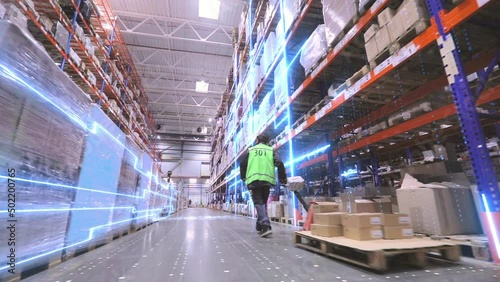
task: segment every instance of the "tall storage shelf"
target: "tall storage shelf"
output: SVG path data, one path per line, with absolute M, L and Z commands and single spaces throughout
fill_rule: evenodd
M 144 150 L 148 152 L 156 160 L 150 147 L 149 137 L 155 129 L 151 114 L 146 109 L 147 99 L 137 72 L 134 66 L 114 16 L 107 0 L 90 1 L 82 0 L 66 0 L 62 1 L 50 0 L 33 1 L 29 0 L 3 0 L 4 5 L 15 5 L 27 17 L 27 23 L 21 19 L 20 25 L 28 30 L 45 48 L 62 70 L 68 74 L 76 84 L 107 112 L 110 118 Z
M 289 175 L 302 175 L 308 182 L 320 184 L 325 176 L 329 194 L 372 180 L 375 186 L 390 182 L 393 187 L 400 185 L 403 167 L 426 161 L 421 151 L 435 151 L 433 157 L 443 159 L 450 157 L 443 153 L 445 143 L 456 144 L 452 150 L 472 182 L 480 182 L 486 185 L 479 189 L 489 199 L 498 193 L 492 177 L 485 177 L 483 170 L 490 171 L 499 179 L 498 128 L 495 118 L 499 109 L 500 85 L 498 64 L 500 33 L 487 22 L 498 22 L 500 5 L 497 1 L 479 1 L 475 0 L 453 1 L 382 0 L 370 1 L 311 0 L 307 1 L 251 1 L 244 14 L 235 45 L 233 72 L 235 85 L 230 94 L 233 100 L 227 107 L 223 125 L 224 135 L 219 134 L 212 146 L 217 149 L 212 160 L 212 192 L 215 199 L 234 202 L 246 189 L 239 178 L 238 160 L 260 133 L 266 133 L 284 160 Z M 473 143 L 465 133 L 469 130 L 463 103 L 476 108 L 477 113 L 468 112 L 470 123 L 483 131 Z M 339 27 L 333 18 L 341 18 L 345 25 Z M 497 205 L 492 201 L 490 211 L 499 212 Z M 474 95 L 463 100 L 466 90 Z M 477 161 L 486 158 L 485 165 Z M 479 150 L 469 147 L 472 142 Z

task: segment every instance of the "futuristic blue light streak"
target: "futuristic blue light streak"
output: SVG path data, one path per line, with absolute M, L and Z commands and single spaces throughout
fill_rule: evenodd
M 500 257 L 499 250 L 500 252 L 500 242 L 499 237 L 497 233 L 497 227 L 494 222 L 485 194 L 481 194 L 482 199 L 485 210 L 488 223 L 493 239 L 495 247 L 497 253 L 497 257 Z

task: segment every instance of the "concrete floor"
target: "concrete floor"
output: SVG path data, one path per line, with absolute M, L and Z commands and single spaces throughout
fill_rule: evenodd
M 289 226 L 273 223 L 273 237 L 268 239 L 260 238 L 256 233 L 254 219 L 229 214 L 206 209 L 187 209 L 165 220 L 117 240 L 95 250 L 72 259 L 58 266 L 30 277 L 23 281 L 58 281 L 63 282 L 112 281 L 160 281 L 165 282 L 190 281 L 204 281 L 208 282 L 233 281 L 243 282 L 258 281 L 411 281 L 462 281 L 466 282 L 493 281 L 500 281 L 500 267 L 493 264 L 464 259 L 460 264 L 439 263 L 432 261 L 427 269 L 421 270 L 399 268 L 387 274 L 378 274 L 297 248 L 293 246 L 293 228 Z

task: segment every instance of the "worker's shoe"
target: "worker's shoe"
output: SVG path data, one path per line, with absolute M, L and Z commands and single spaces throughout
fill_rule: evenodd
M 270 236 L 271 234 L 272 236 L 272 231 L 271 226 L 264 225 L 262 229 L 262 232 L 260 234 L 261 237 L 265 238 Z
M 259 233 L 257 234 L 262 234 L 262 225 L 258 222 L 256 222 L 256 231 Z

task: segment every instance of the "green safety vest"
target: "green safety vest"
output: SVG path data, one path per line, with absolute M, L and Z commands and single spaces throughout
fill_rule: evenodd
M 263 144 L 259 144 L 249 149 L 248 163 L 246 175 L 246 183 L 247 185 L 257 180 L 261 181 L 265 181 L 275 185 L 276 183 L 275 173 L 273 152 L 273 148 L 269 146 Z

